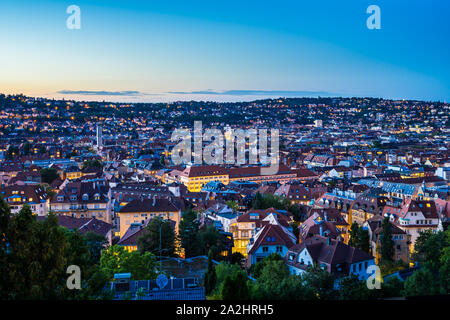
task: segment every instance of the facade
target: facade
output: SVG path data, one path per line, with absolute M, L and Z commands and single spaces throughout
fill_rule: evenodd
M 14 185 L 5 187 L 0 190 L 3 199 L 7 202 L 11 209 L 11 213 L 15 214 L 19 212 L 25 204 L 29 205 L 34 215 L 41 216 L 45 216 L 48 214 L 49 204 L 49 198 L 46 191 L 41 186 L 37 185 Z
M 429 201 L 407 199 L 401 203 L 391 203 L 384 208 L 383 212 L 383 216 L 388 217 L 393 223 L 407 234 L 410 238 L 410 251 L 413 250 L 415 242 L 422 231 L 428 230 L 437 231 L 439 223 L 439 218 L 434 201 Z
M 235 222 L 230 224 L 229 231 L 232 233 L 234 241 L 233 253 L 237 252 L 241 253 L 244 257 L 247 257 L 247 248 L 250 241 L 262 227 L 262 220 L 266 218 L 268 214 L 273 214 L 277 215 L 279 221 L 284 221 L 284 225 L 287 227 L 292 220 L 292 216 L 287 215 L 287 214 L 273 208 L 263 210 L 250 210 L 246 213 L 242 215 L 238 216 Z
M 180 182 L 187 187 L 189 191 L 193 192 L 197 192 L 201 191 L 202 187 L 206 184 L 211 181 L 219 181 L 225 185 L 229 184 L 229 176 L 227 172 L 223 167 L 216 165 L 212 165 L 208 166 L 189 166 L 184 169 L 179 176 Z
M 103 221 L 107 223 L 112 223 L 112 201 L 110 190 L 105 181 L 100 179 L 92 180 L 70 182 L 66 183 L 56 195 L 54 195 L 50 201 L 50 208 L 55 214 L 69 216 L 77 218 L 95 218 Z
M 394 252 L 393 261 L 402 261 L 407 264 L 409 264 L 410 252 L 409 243 L 410 245 L 410 236 L 404 231 L 395 225 L 396 224 L 391 223 L 392 227 L 392 239 L 394 242 Z M 382 225 L 383 217 L 378 215 L 370 219 L 364 223 L 363 227 L 367 227 L 369 234 L 371 247 L 377 264 L 380 262 L 381 256 L 381 243 Z
M 358 276 L 360 280 L 366 280 L 371 273 L 368 270 L 369 266 L 375 265 L 374 257 L 356 248 L 347 245 L 342 242 L 330 239 L 325 237 L 315 236 L 305 241 L 290 248 L 284 257 L 284 261 L 288 267 L 291 274 L 299 275 L 305 272 L 308 267 L 317 266 L 333 274 L 338 278 L 346 277 L 353 273 Z
M 288 249 L 294 245 L 297 241 L 296 237 L 288 227 L 282 225 L 278 220 L 277 216 L 273 214 L 270 214 L 262 220 L 263 227 L 255 234 L 254 238 L 250 239 L 247 249 L 248 254 L 247 261 L 247 267 L 257 263 L 266 257 L 274 253 L 281 255 L 282 257 L 287 253 Z
M 176 224 L 175 229 L 178 234 L 178 229 L 181 218 L 181 211 L 173 202 L 168 199 L 160 199 L 154 198 L 152 199 L 147 199 L 133 200 L 120 209 L 119 213 L 120 227 L 120 237 L 122 238 L 125 234 L 130 226 L 134 224 L 144 224 L 147 219 L 157 216 L 174 221 Z

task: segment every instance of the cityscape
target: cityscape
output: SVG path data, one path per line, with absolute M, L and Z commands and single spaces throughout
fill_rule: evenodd
M 327 0 L 328 10 L 321 11 L 327 18 L 320 18 L 318 5 L 287 1 L 282 9 L 264 1 L 260 5 L 230 1 L 229 7 L 220 2 L 207 6 L 201 1 L 186 4 L 175 0 L 173 8 L 159 2 L 106 4 L 101 1 L 81 1 L 77 4 L 21 1 L 0 6 L 0 34 L 8 45 L 1 53 L 3 62 L 0 81 L 0 300 L 123 301 L 177 301 L 175 314 L 209 316 L 220 312 L 206 304 L 221 300 L 222 314 L 278 315 L 277 301 L 362 301 L 444 299 L 450 298 L 450 96 L 448 24 L 442 16 L 449 4 L 439 4 L 431 9 L 415 0 L 403 13 L 415 18 L 422 12 L 426 25 L 404 27 L 403 17 L 393 18 L 401 7 L 398 3 L 357 4 L 354 0 L 340 6 Z M 121 26 L 105 24 L 120 17 Z M 433 49 L 418 52 L 416 44 Z M 205 302 L 193 307 L 188 301 Z

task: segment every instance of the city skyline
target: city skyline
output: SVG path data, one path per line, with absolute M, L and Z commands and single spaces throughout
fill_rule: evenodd
M 208 4 L 204 0 L 185 3 L 177 0 L 170 5 L 151 1 L 144 4 L 134 1 L 109 3 L 105 1 L 79 1 L 75 3 L 51 1 L 21 1 L 0 4 L 0 35 L 8 45 L 1 51 L 0 56 L 4 62 L 0 79 L 0 92 L 8 94 L 22 93 L 30 96 L 83 101 L 140 102 L 166 102 L 188 100 L 229 102 L 282 97 L 350 97 L 354 96 L 433 101 L 449 101 L 450 83 L 448 28 L 444 18 L 450 4 L 437 2 L 433 7 L 415 1 L 399 1 L 392 3 L 385 1 L 366 2 L 352 1 L 341 5 L 327 1 L 311 4 L 286 1 L 278 4 L 249 1 L 244 4 L 234 2 Z M 369 30 L 366 26 L 367 6 L 377 4 L 381 10 L 381 30 Z M 66 29 L 67 7 L 73 4 L 81 8 L 81 30 Z

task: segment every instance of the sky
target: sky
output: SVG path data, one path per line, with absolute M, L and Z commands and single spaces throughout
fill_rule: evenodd
M 394 99 L 412 99 L 449 102 L 450 95 L 450 1 L 430 0 L 369 0 L 317 0 L 313 1 L 291 0 L 266 1 L 242 0 L 183 0 L 160 1 L 148 0 L 44 1 L 0 0 L 0 93 L 71 99 L 126 102 L 148 102 L 190 100 L 248 101 L 260 98 L 306 96 L 339 96 L 378 97 Z M 66 22 L 70 15 L 66 11 L 71 4 L 80 7 L 81 29 L 67 29 Z M 370 5 L 380 6 L 381 28 L 370 30 L 365 23 L 370 15 L 366 11 Z

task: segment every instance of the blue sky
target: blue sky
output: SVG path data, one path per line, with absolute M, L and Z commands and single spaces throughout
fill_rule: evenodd
M 425 1 L 376 0 L 316 1 L 286 0 L 272 1 L 235 0 L 197 1 L 151 1 L 77 1 L 18 1 L 3 0 L 0 4 L 0 92 L 21 93 L 38 96 L 95 100 L 130 101 L 216 100 L 223 101 L 236 101 L 283 96 L 361 96 L 450 101 L 450 2 L 433 0 Z M 73 3 L 81 8 L 81 30 L 66 29 L 66 8 Z M 372 3 L 381 8 L 381 30 L 370 30 L 365 26 L 368 15 L 365 10 Z

